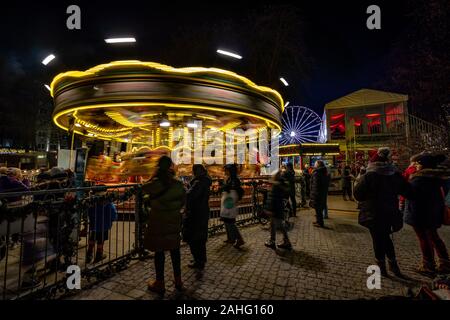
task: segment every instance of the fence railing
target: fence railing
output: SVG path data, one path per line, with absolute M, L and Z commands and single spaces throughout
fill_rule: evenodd
M 79 268 L 83 288 L 87 288 L 125 268 L 135 259 L 144 259 L 149 256 L 143 247 L 143 233 L 144 219 L 141 186 L 137 184 L 122 185 L 19 192 L 0 193 L 0 300 L 13 299 L 48 299 L 62 297 L 77 291 L 69 289 L 66 282 L 70 275 L 67 271 L 70 265 Z M 245 194 L 239 206 L 239 214 L 236 220 L 239 225 L 262 221 L 258 213 L 262 209 L 263 195 L 260 187 L 268 181 L 264 178 L 243 180 Z M 211 212 L 208 232 L 212 235 L 224 230 L 224 225 L 220 218 L 220 195 L 216 187 L 211 190 L 210 204 Z

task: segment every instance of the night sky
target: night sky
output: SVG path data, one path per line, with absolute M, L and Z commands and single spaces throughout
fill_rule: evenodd
M 213 4 L 198 2 L 148 1 L 94 2 L 62 1 L 49 5 L 41 1 L 32 3 L 2 4 L 0 24 L 3 36 L 0 59 L 0 78 L 4 87 L 2 99 L 8 99 L 8 84 L 21 85 L 16 80 L 25 77 L 33 79 L 34 83 L 49 83 L 57 73 L 69 70 L 84 69 L 107 61 L 133 59 L 158 62 L 179 67 L 197 65 L 229 69 L 248 77 L 258 84 L 271 86 L 280 91 L 284 98 L 292 104 L 310 107 L 321 114 L 324 104 L 341 96 L 364 87 L 375 88 L 383 82 L 391 49 L 408 27 L 407 6 L 401 1 L 307 1 L 278 4 L 247 2 L 218 2 Z M 263 24 L 262 28 L 252 25 L 263 12 L 269 16 L 279 10 L 289 11 L 288 30 L 281 46 L 274 47 L 270 38 L 264 39 L 277 25 Z M 368 30 L 366 26 L 366 7 L 371 4 L 379 4 L 382 12 L 382 30 Z M 78 4 L 82 10 L 81 30 L 67 30 L 66 25 L 66 7 L 71 4 Z M 137 39 L 137 44 L 112 46 L 104 43 L 103 39 L 108 37 L 132 35 Z M 240 61 L 218 56 L 215 52 L 219 47 L 235 51 L 245 57 Z M 48 53 L 54 53 L 58 58 L 46 68 L 40 62 Z M 279 54 L 275 66 L 270 73 L 266 72 L 270 63 L 271 52 Z M 283 87 L 278 79 L 282 75 L 291 83 L 288 88 Z M 46 90 L 41 86 L 36 86 L 34 90 Z M 298 57 L 299 63 L 293 61 Z

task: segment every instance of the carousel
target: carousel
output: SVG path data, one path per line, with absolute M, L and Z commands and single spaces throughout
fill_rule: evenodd
M 246 78 L 230 71 L 220 69 L 196 67 L 178 68 L 152 62 L 130 61 L 117 61 L 96 66 L 85 71 L 70 71 L 57 75 L 51 83 L 51 94 L 54 100 L 53 120 L 59 128 L 81 136 L 86 140 L 99 139 L 126 146 L 120 154 L 105 154 L 88 160 L 86 179 L 109 182 L 122 182 L 135 176 L 148 177 L 153 172 L 157 159 L 163 154 L 169 154 L 175 147 L 174 131 L 179 127 L 193 132 L 200 122 L 203 129 L 212 129 L 224 132 L 231 129 L 281 130 L 281 118 L 284 104 L 281 95 L 273 89 L 258 85 Z M 241 177 L 258 175 L 258 165 L 243 165 Z M 221 177 L 223 165 L 208 165 L 211 176 Z M 179 175 L 186 175 L 191 166 L 179 165 L 177 169 Z

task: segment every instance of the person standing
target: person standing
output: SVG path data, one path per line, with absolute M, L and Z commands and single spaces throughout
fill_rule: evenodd
M 95 244 L 97 244 L 96 252 L 94 260 L 94 264 L 103 260 L 107 257 L 104 253 L 103 249 L 105 240 L 106 242 L 109 238 L 109 233 L 114 221 L 116 221 L 118 217 L 116 208 L 112 201 L 108 199 L 106 191 L 102 190 L 97 190 L 93 192 L 96 199 L 96 201 L 94 205 L 88 209 L 89 225 L 90 232 L 87 252 L 86 257 L 86 262 L 88 263 L 92 262 Z M 101 188 L 101 185 L 97 186 Z
M 316 213 L 316 222 L 312 223 L 317 227 L 324 227 L 324 223 L 323 214 L 327 204 L 327 199 L 329 183 L 329 179 L 327 169 L 323 161 L 318 159 L 315 163 L 315 168 L 312 175 L 311 182 L 311 192 L 310 207 L 314 208 Z
M 376 261 L 383 276 L 387 276 L 386 263 L 385 258 L 388 257 L 389 269 L 397 276 L 402 276 L 400 269 L 397 262 L 394 246 L 390 237 L 395 219 L 400 216 L 399 207 L 399 194 L 409 198 L 410 192 L 410 186 L 392 164 L 389 159 L 390 155 L 390 148 L 379 148 L 376 154 L 371 158 L 365 174 L 356 181 L 354 195 L 359 204 L 360 213 L 358 219 L 359 224 L 368 228 L 371 234 Z
M 293 249 L 290 241 L 288 235 L 284 221 L 284 206 L 283 201 L 289 197 L 290 189 L 290 185 L 285 179 L 279 170 L 273 177 L 272 187 L 270 193 L 270 197 L 268 197 L 268 203 L 267 207 L 271 214 L 271 231 L 270 238 L 265 244 L 265 246 L 275 249 L 276 247 L 276 231 L 279 230 L 283 233 L 283 242 L 277 246 L 282 249 Z
M 304 168 L 303 173 L 305 179 L 306 193 L 306 197 L 310 198 L 311 182 L 311 175 L 309 171 L 309 169 L 310 169 L 308 164 L 305 164 Z
M 449 255 L 445 244 L 440 237 L 437 231 L 441 226 L 443 221 L 445 206 L 445 196 L 448 192 L 445 179 L 448 174 L 445 170 L 437 168 L 438 164 L 446 159 L 444 156 L 436 156 L 429 154 L 420 154 L 416 160 L 416 165 L 417 171 L 411 175 L 412 196 L 407 203 L 408 207 L 405 217 L 405 222 L 413 227 L 419 241 L 422 257 L 422 262 L 417 271 L 426 275 L 434 275 L 436 272 L 441 273 L 450 273 L 450 264 Z M 439 265 L 437 269 L 434 256 L 435 251 L 439 259 Z
M 206 245 L 208 234 L 208 224 L 210 213 L 209 202 L 210 192 L 210 188 L 212 181 L 203 165 L 199 164 L 195 164 L 192 169 L 194 178 L 190 183 L 187 193 L 186 209 L 185 218 L 183 222 L 183 239 L 189 244 L 190 250 L 194 260 L 194 264 L 189 264 L 188 267 L 195 268 L 200 270 L 204 269 L 205 264 L 207 260 Z
M 346 165 L 344 168 L 342 176 L 342 187 L 343 197 L 344 201 L 347 201 L 347 195 L 350 201 L 355 201 L 353 200 L 352 189 L 352 183 L 353 175 L 352 175 L 350 166 Z
M 289 187 L 288 194 L 289 199 L 291 203 L 292 209 L 291 216 L 296 216 L 297 204 L 296 200 L 295 179 L 295 172 L 293 166 L 294 165 L 290 162 L 286 164 L 286 169 L 283 175 L 283 177 L 286 181 L 287 182 Z
M 301 196 L 301 206 L 302 208 L 306 208 L 307 203 L 306 198 L 306 182 L 304 174 L 302 170 L 299 177 L 300 188 Z
M 158 168 L 156 174 L 151 178 L 149 182 L 143 185 L 142 189 L 144 196 L 144 201 L 150 209 L 148 221 L 148 226 L 145 231 L 144 238 L 144 248 L 155 252 L 154 262 L 155 264 L 156 280 L 148 283 L 148 290 L 161 294 L 165 292 L 164 272 L 165 256 L 165 251 L 170 251 L 175 282 L 175 286 L 177 290 L 182 290 L 180 249 L 182 218 L 181 210 L 185 203 L 185 190 L 181 181 L 175 179 L 172 160 L 166 156 L 162 156 L 158 162 Z
M 226 182 L 221 186 L 220 190 L 222 193 L 221 206 L 221 210 L 220 214 L 221 218 L 224 222 L 227 235 L 226 243 L 234 244 L 234 248 L 240 248 L 245 243 L 236 225 L 236 217 L 238 213 L 238 202 L 242 199 L 244 191 L 241 186 L 241 183 L 237 174 L 237 166 L 234 164 L 228 164 L 225 167 Z

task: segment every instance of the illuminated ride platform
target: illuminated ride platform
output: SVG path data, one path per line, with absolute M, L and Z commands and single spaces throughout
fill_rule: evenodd
M 68 130 L 72 124 L 76 134 L 121 142 L 145 145 L 154 148 L 164 145 L 171 147 L 170 135 L 174 128 L 183 126 L 194 120 L 201 120 L 204 128 L 216 128 L 222 130 L 237 128 L 245 129 L 266 127 L 280 129 L 280 120 L 283 109 L 283 99 L 276 90 L 257 85 L 248 79 L 229 71 L 219 69 L 198 67 L 178 68 L 151 62 L 129 61 L 118 61 L 100 65 L 84 71 L 70 71 L 57 75 L 51 84 L 51 92 L 55 106 L 53 116 L 54 121 L 61 129 Z M 168 120 L 171 126 L 161 127 L 161 120 Z
M 96 66 L 85 71 L 70 71 L 57 75 L 51 83 L 51 94 L 54 100 L 53 120 L 58 127 L 92 139 L 98 139 L 127 143 L 127 150 L 140 153 L 138 158 L 131 154 L 131 159 L 142 158 L 147 151 L 162 149 L 171 150 L 175 145 L 173 134 L 175 128 L 184 128 L 184 130 L 193 130 L 192 124 L 201 120 L 202 130 L 213 129 L 224 131 L 232 129 L 281 129 L 281 115 L 284 109 L 283 99 L 278 92 L 270 88 L 257 85 L 248 79 L 235 73 L 221 69 L 196 67 L 178 68 L 152 62 L 130 61 L 117 61 Z M 143 165 L 143 161 L 132 163 L 128 160 L 127 171 L 137 175 L 140 170 L 132 170 Z M 123 157 L 130 160 L 130 152 Z

